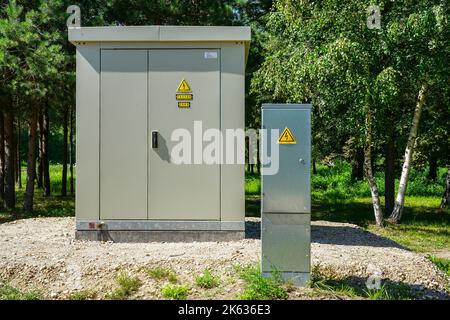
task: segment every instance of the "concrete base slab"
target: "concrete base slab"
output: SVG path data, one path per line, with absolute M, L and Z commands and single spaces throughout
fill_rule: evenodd
M 280 272 L 280 276 L 284 281 L 289 282 L 293 285 L 297 287 L 306 287 L 307 284 L 310 279 L 310 273 L 308 272 Z M 271 272 L 262 272 L 262 276 L 265 277 L 269 277 L 271 274 Z
M 77 230 L 74 237 L 79 240 L 102 241 L 125 242 L 194 242 L 192 241 L 203 242 L 232 241 L 241 240 L 245 238 L 245 231 L 165 231 L 135 231 L 129 230 L 125 231 L 115 230 L 94 230 L 90 231 L 86 230 Z

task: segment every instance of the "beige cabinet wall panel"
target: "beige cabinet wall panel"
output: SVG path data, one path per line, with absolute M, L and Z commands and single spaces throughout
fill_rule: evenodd
M 245 48 L 243 45 L 226 43 L 222 46 L 221 50 L 222 54 L 221 65 L 221 106 L 222 110 L 221 115 L 221 127 L 224 129 L 245 129 L 244 115 L 245 109 Z M 243 220 L 245 209 L 245 188 L 244 184 L 245 178 L 245 168 L 243 164 L 224 164 L 221 168 L 221 219 L 224 221 L 230 221 Z M 235 145 L 234 154 L 236 158 L 237 150 Z M 226 156 L 224 149 L 224 160 Z
M 100 52 L 98 43 L 92 43 L 77 47 L 76 60 L 76 71 L 77 75 L 76 88 L 76 168 L 77 172 L 76 183 L 76 215 L 77 219 L 99 219 L 99 135 L 100 109 L 99 105 L 100 79 Z

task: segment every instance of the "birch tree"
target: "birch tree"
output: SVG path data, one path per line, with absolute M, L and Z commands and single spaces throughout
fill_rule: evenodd
M 423 110 L 427 105 L 427 100 L 431 86 L 436 91 L 439 87 L 447 88 L 450 80 L 450 54 L 449 7 L 438 1 L 418 1 L 401 21 L 402 23 L 391 23 L 388 31 L 395 30 L 404 38 L 403 46 L 392 55 L 399 61 L 397 68 L 401 69 L 407 80 L 409 87 L 403 90 L 414 94 L 414 88 L 419 88 L 416 95 L 415 106 L 407 142 L 405 149 L 402 170 L 394 208 L 388 219 L 393 223 L 400 223 L 404 207 L 409 175 L 419 130 Z
M 403 127 L 412 117 L 418 125 L 420 119 L 420 113 L 426 102 L 427 87 L 448 85 L 449 48 L 448 7 L 438 0 L 384 1 L 350 1 L 327 0 L 316 2 L 309 1 L 277 0 L 268 19 L 268 41 L 265 48 L 266 58 L 253 83 L 253 88 L 274 101 L 299 102 L 312 101 L 314 107 L 313 122 L 320 116 L 335 125 L 331 131 L 325 126 L 316 127 L 321 135 L 335 137 L 337 131 L 341 136 L 354 137 L 365 150 L 365 173 L 370 188 L 376 223 L 381 226 L 383 218 L 371 161 L 373 147 L 384 145 L 386 137 L 404 134 Z M 394 211 L 401 213 L 393 215 L 391 221 L 399 221 L 401 215 L 414 146 L 419 127 L 412 124 L 405 152 L 405 163 Z M 381 15 L 380 28 L 367 28 L 368 16 L 366 10 L 371 5 L 378 5 Z

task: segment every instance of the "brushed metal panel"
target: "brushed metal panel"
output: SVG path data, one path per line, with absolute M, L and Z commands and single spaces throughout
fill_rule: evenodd
M 159 146 L 156 150 L 149 147 L 149 178 L 148 219 L 177 220 L 220 220 L 220 165 L 190 164 L 174 164 L 170 154 L 173 147 L 179 143 L 171 140 L 172 133 L 176 129 L 183 128 L 190 132 L 192 138 L 191 161 L 194 162 L 194 121 L 202 121 L 203 132 L 210 128 L 220 129 L 220 50 L 216 49 L 217 59 L 204 59 L 205 50 L 199 49 L 189 50 L 149 50 L 149 134 L 153 131 L 158 131 L 158 142 Z M 182 79 L 187 81 L 194 96 L 190 108 L 182 109 L 178 108 L 175 94 Z
M 310 214 L 300 214 L 266 213 L 262 213 L 261 237 L 262 241 L 262 272 L 269 272 L 273 269 L 284 272 L 310 272 Z
M 100 130 L 101 134 L 100 147 L 100 219 L 147 219 L 147 213 L 147 76 L 147 50 L 102 50 L 101 59 L 101 115 Z
M 270 105 L 265 105 L 262 110 L 262 120 L 263 128 L 268 131 L 267 141 L 271 141 L 270 129 L 278 129 L 280 135 L 287 126 L 294 136 L 297 142 L 296 144 L 279 144 L 279 172 L 273 175 L 262 175 L 262 212 L 309 213 L 311 209 L 310 192 L 311 137 L 310 128 L 311 124 L 310 117 L 310 110 L 302 108 L 295 109 L 295 105 L 290 105 L 285 108 L 275 105 L 272 109 Z M 264 154 L 271 154 L 271 148 L 270 143 L 263 142 L 262 147 Z

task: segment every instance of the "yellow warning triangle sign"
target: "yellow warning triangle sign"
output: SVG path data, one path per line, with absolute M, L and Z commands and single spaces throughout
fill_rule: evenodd
M 191 92 L 191 88 L 190 87 L 184 78 L 179 85 L 177 91 L 178 92 Z
M 288 127 L 285 127 L 284 131 L 283 131 L 278 140 L 278 143 L 281 144 L 296 144 L 296 140 L 292 133 Z

